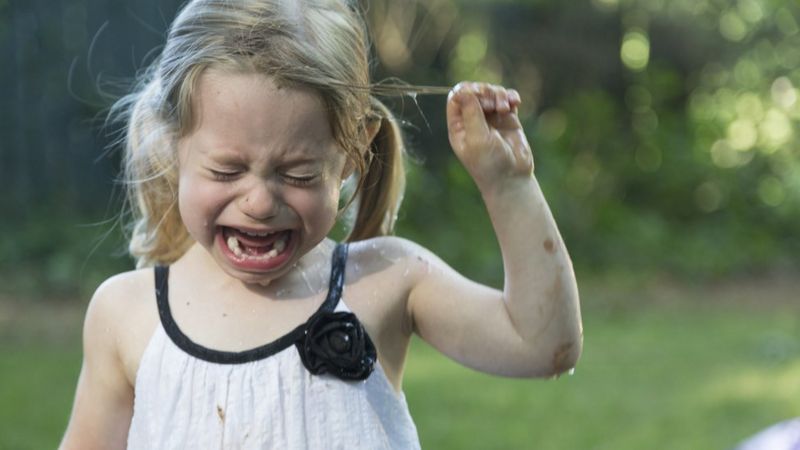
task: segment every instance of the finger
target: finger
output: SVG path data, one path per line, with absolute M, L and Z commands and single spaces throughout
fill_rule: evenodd
M 472 86 L 473 92 L 475 92 L 479 99 L 485 114 L 490 114 L 496 110 L 496 103 L 495 99 L 496 97 L 491 87 L 486 83 L 473 83 Z
M 472 89 L 471 83 L 460 82 L 449 93 L 446 108 L 446 113 L 448 128 L 451 131 L 460 131 L 464 129 L 462 110 L 459 97 L 463 92 L 463 91 Z
M 467 139 L 476 138 L 488 134 L 489 130 L 481 101 L 475 93 L 468 89 L 461 89 L 454 92 L 451 102 L 448 102 L 448 125 L 452 127 L 451 130 L 464 130 Z
M 512 108 L 512 110 L 518 107 L 522 102 L 519 92 L 514 89 L 510 89 L 509 91 L 508 89 L 508 94 L 509 102 Z
M 490 126 L 500 131 L 521 129 L 522 126 L 518 116 L 515 111 L 508 111 L 510 112 L 502 113 L 498 112 L 488 117 L 488 122 Z
M 496 111 L 501 114 L 511 112 L 511 106 L 509 101 L 509 97 L 508 93 L 506 89 L 500 86 L 491 86 L 492 90 L 495 96 Z

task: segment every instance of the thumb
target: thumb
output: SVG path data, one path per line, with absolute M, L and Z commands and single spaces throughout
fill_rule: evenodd
M 452 92 L 447 105 L 447 111 L 448 127 L 451 132 L 463 132 L 467 140 L 484 136 L 489 132 L 488 125 L 480 101 L 476 95 L 468 89 L 458 85 Z

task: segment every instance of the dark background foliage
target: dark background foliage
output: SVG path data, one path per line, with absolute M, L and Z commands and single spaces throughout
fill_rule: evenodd
M 517 88 L 525 99 L 520 113 L 535 151 L 536 171 L 580 273 L 660 274 L 698 279 L 795 270 L 798 264 L 800 204 L 797 123 L 800 113 L 795 85 L 800 83 L 799 6 L 790 0 L 685 0 L 504 1 L 450 0 L 388 2 L 362 2 L 374 36 L 375 78 L 398 77 L 412 84 L 451 85 L 461 79 L 481 79 Z M 0 72 L 0 188 L 5 195 L 0 196 L 0 275 L 4 291 L 84 296 L 105 276 L 131 266 L 117 217 L 122 192 L 116 181 L 120 153 L 111 145 L 118 127 L 103 125 L 108 106 L 131 87 L 136 76 L 157 54 L 180 1 L 113 2 L 104 0 L 44 1 L 0 1 L 0 42 L 5 67 Z M 500 260 L 478 192 L 448 148 L 444 119 L 444 96 L 421 96 L 387 99 L 402 117 L 413 156 L 405 205 L 400 217 L 399 234 L 420 241 L 469 275 L 496 284 L 501 282 Z

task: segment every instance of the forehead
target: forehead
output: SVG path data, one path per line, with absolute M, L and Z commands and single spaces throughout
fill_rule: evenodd
M 267 76 L 251 73 L 241 73 L 206 70 L 198 79 L 192 102 L 195 125 L 190 135 L 217 146 L 240 148 L 268 148 L 272 151 L 286 151 L 297 148 L 328 149 L 334 140 L 325 105 L 318 94 L 308 89 L 280 86 Z

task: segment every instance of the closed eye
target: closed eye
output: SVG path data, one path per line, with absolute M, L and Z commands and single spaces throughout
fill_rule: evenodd
M 215 180 L 218 181 L 225 182 L 232 181 L 237 178 L 240 173 L 235 171 L 230 172 L 214 170 L 209 168 L 209 170 Z
M 283 177 L 288 183 L 298 186 L 305 186 L 309 185 L 313 183 L 318 179 L 318 175 L 297 176 L 297 175 L 284 174 Z

